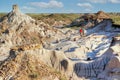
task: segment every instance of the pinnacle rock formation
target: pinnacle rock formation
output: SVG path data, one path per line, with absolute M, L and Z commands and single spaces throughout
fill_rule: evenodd
M 35 20 L 28 16 L 22 13 L 19 9 L 18 5 L 13 5 L 12 10 L 10 13 L 7 13 L 9 14 L 2 18 L 6 18 L 7 16 L 7 22 L 9 23 L 18 25 L 22 23 L 23 22 L 30 23 L 35 21 Z
M 12 79 L 16 77 L 18 75 L 15 74 L 19 73 L 18 76 L 19 75 L 22 77 L 16 78 L 16 79 L 20 80 L 25 78 L 23 77 L 22 76 L 24 74 L 26 74 L 26 79 L 30 80 L 28 79 L 32 78 L 30 79 L 36 78 L 40 79 L 41 76 L 38 74 L 43 74 L 42 72 L 38 73 L 35 72 L 37 71 L 41 71 L 45 72 L 45 69 L 48 74 L 45 74 L 44 75 L 43 80 L 49 79 L 50 80 L 59 80 L 62 75 L 54 72 L 54 69 L 49 72 L 48 68 L 51 69 L 46 65 L 42 64 L 38 59 L 37 56 L 39 55 L 34 56 L 30 54 L 32 56 L 27 59 L 32 59 L 29 61 L 33 60 L 33 62 L 29 62 L 31 63 L 30 67 L 28 66 L 27 61 L 25 63 L 20 61 L 24 61 L 26 54 L 28 53 L 28 57 L 29 55 L 30 52 L 36 53 L 35 52 L 34 50 L 38 49 L 39 50 L 43 49 L 43 46 L 48 43 L 51 42 L 51 39 L 55 39 L 57 38 L 52 38 L 56 35 L 61 34 L 60 36 L 64 35 L 62 33 L 62 32 L 56 30 L 56 29 L 49 27 L 49 25 L 48 25 L 43 22 L 38 22 L 27 15 L 22 13 L 17 5 L 13 5 L 12 11 L 5 16 L 3 16 L 0 20 L 0 35 L 1 33 L 0 40 L 0 60 L 1 66 L 0 71 L 1 69 L 0 78 L 5 79 Z M 36 70 L 34 69 L 33 71 L 29 69 L 34 61 L 37 62 L 34 65 L 34 67 L 38 66 L 40 69 L 36 69 Z M 26 63 L 26 70 L 24 70 L 25 68 L 21 66 L 25 65 Z M 40 67 L 41 64 L 43 66 L 40 68 Z M 27 52 L 25 51 L 30 51 L 29 53 Z M 37 59 L 38 61 L 35 61 L 35 59 Z M 7 66 L 5 69 L 4 66 Z M 38 65 L 39 61 L 40 63 L 39 65 Z M 43 67 L 44 67 L 43 70 L 42 68 Z M 40 77 L 37 76 L 39 75 Z M 19 55 L 20 53 L 20 57 Z M 44 68 L 46 67 L 46 69 Z M 9 71 L 8 69 L 9 67 Z M 56 34 L 57 33 L 59 34 Z M 39 57 L 40 59 L 40 56 Z M 31 58 L 32 57 L 34 58 Z M 23 72 L 20 72 L 21 71 Z M 51 74 L 52 73 L 54 74 Z
M 21 48 L 23 46 L 24 49 L 24 46 L 28 48 L 27 49 L 33 49 L 37 46 L 35 45 L 44 46 L 45 46 L 49 44 L 52 40 L 56 40 L 58 36 L 62 36 L 63 34 L 63 33 L 53 28 L 52 28 L 48 25 L 43 22 L 39 22 L 33 19 L 29 16 L 25 14 L 24 14 L 20 11 L 18 6 L 17 5 L 13 5 L 12 10 L 11 12 L 4 16 L 0 19 L 0 45 L 1 43 L 0 51 L 1 53 L 6 55 L 6 57 L 2 57 L 1 60 L 3 60 L 9 56 L 9 51 L 14 48 L 16 47 Z M 57 37 L 54 36 L 56 35 Z M 30 45 L 30 48 L 29 47 Z
M 41 40 L 45 38 L 46 39 L 51 37 L 53 39 L 52 37 L 55 35 L 57 35 L 56 32 L 62 35 L 63 34 L 55 29 L 49 27 L 49 25 L 48 25 L 43 22 L 38 22 L 30 17 L 30 16 L 27 15 L 22 13 L 19 9 L 20 8 L 16 5 L 13 5 L 13 9 L 12 7 L 13 10 L 5 16 L 1 18 L 1 24 L 7 25 L 5 26 L 2 25 L 3 29 L 2 31 L 1 29 L 1 34 L 4 33 L 8 33 L 9 37 L 8 41 L 9 40 L 12 39 L 11 42 L 12 40 L 12 45 L 16 45 L 25 44 L 37 43 L 41 42 Z

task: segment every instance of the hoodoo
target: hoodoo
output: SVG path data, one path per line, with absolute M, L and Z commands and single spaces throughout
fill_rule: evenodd
M 18 5 L 13 5 L 13 12 L 18 12 L 19 10 Z

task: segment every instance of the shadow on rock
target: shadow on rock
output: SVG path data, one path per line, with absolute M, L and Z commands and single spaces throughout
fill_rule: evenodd
M 60 62 L 62 70 L 66 71 L 68 67 L 68 61 L 64 59 L 65 60 L 63 60 Z

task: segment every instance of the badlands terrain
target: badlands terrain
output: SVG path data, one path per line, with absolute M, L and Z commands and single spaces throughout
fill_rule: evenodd
M 49 22 L 53 19 L 46 18 L 42 20 L 36 20 L 20 11 L 17 5 L 13 5 L 12 10 L 11 12 L 0 18 L 0 80 L 120 80 L 120 26 L 113 23 L 112 19 L 110 18 L 108 14 L 107 14 L 102 11 L 97 12 L 99 13 L 91 14 L 85 14 L 78 18 L 73 21 L 69 20 L 65 21 L 66 20 L 60 21 L 55 21 Z M 79 31 L 79 27 L 75 29 L 70 28 L 73 26 L 80 26 L 85 29 L 84 30 L 84 36 L 81 37 Z M 54 16 L 54 14 L 53 14 L 48 17 Z

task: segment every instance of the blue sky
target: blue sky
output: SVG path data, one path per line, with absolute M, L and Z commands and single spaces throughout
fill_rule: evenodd
M 106 12 L 120 12 L 120 0 L 0 0 L 0 12 L 10 12 L 12 8 L 13 3 L 14 4 L 18 4 L 18 7 L 19 5 L 21 11 L 25 13 L 87 13 L 98 12 L 96 11 L 102 10 Z

